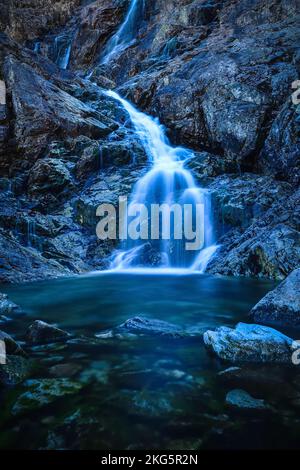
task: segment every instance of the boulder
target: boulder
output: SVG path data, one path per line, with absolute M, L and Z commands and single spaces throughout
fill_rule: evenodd
M 33 324 L 29 326 L 26 335 L 26 340 L 31 343 L 35 343 L 52 342 L 56 341 L 63 340 L 70 336 L 68 333 L 54 326 L 40 320 L 36 320 Z
M 10 315 L 20 310 L 20 307 L 8 299 L 8 296 L 5 294 L 0 293 L 0 316 L 4 315 L 2 316 Z
M 268 327 L 252 324 L 239 323 L 235 328 L 231 328 L 223 326 L 218 328 L 214 331 L 209 330 L 203 334 L 204 342 L 207 348 L 221 359 L 235 363 L 244 362 L 264 362 L 292 364 L 292 355 L 297 346 L 292 339 L 276 330 Z
M 250 313 L 250 317 L 256 322 L 267 323 L 275 323 L 284 326 L 292 325 L 295 326 L 300 326 L 300 269 L 296 269 L 275 289 L 267 294 L 253 308 Z

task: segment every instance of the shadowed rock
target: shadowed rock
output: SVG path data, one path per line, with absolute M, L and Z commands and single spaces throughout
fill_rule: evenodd
M 270 408 L 263 399 L 257 399 L 253 397 L 245 391 L 240 389 L 236 389 L 229 392 L 226 396 L 226 405 L 234 409 L 242 410 L 247 411 L 263 411 L 270 410 Z
M 6 354 L 20 355 L 24 355 L 25 354 L 22 348 L 21 347 L 11 336 L 4 332 L 0 330 L 0 341 L 4 341 L 6 350 Z
M 282 325 L 291 325 L 298 326 L 300 323 L 300 268 L 292 272 L 277 288 L 270 292 L 257 303 L 250 313 L 250 317 L 256 322 L 269 323 L 276 323 Z

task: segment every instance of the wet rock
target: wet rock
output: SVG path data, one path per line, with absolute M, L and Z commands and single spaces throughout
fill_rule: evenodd
M 57 159 L 45 158 L 46 159 L 39 160 L 32 168 L 29 174 L 28 187 L 29 185 L 29 193 L 38 197 L 44 193 L 49 193 L 58 194 L 64 191 L 65 192 L 72 190 L 74 187 L 74 181 L 67 166 L 62 161 Z
M 33 324 L 29 326 L 26 335 L 26 340 L 31 343 L 35 343 L 52 342 L 59 340 L 66 340 L 70 335 L 70 334 L 60 329 L 53 325 L 48 324 L 40 320 L 36 320 Z
M 248 394 L 246 391 L 240 389 L 236 389 L 229 392 L 226 396 L 226 405 L 234 409 L 248 411 L 265 411 L 270 410 L 270 408 L 263 399 L 257 399 Z
M 300 323 L 300 268 L 292 272 L 277 288 L 270 292 L 257 303 L 250 313 L 250 317 L 256 322 L 269 323 L 275 323 L 281 325 L 289 325 L 298 326 Z
M 220 327 L 213 331 L 207 331 L 203 337 L 206 347 L 221 359 L 232 362 L 260 362 L 283 363 L 291 364 L 292 359 L 292 355 L 295 349 L 295 346 L 292 339 L 272 328 L 262 326 L 254 324 L 239 323 L 235 328 L 224 327 Z
M 24 3 L 16 0 L 1 0 L 0 4 L 3 17 L 5 30 L 10 36 L 19 41 L 24 41 L 37 38 L 48 30 L 64 24 L 74 12 L 74 9 L 80 4 L 80 0 L 62 0 L 58 2 L 52 2 L 47 0 L 42 2 L 34 0 L 30 0 Z
M 21 356 L 7 355 L 6 360 L 6 364 L 0 364 L 0 384 L 6 386 L 11 386 L 16 385 L 23 382 L 27 378 L 29 377 L 33 369 L 33 362 Z
M 218 379 L 222 384 L 223 386 L 230 387 L 242 388 L 251 393 L 271 396 L 281 400 L 288 400 L 298 394 L 291 382 L 289 375 L 289 368 L 282 367 L 282 365 L 271 365 L 268 363 L 267 365 L 255 364 L 245 364 L 241 367 L 233 366 L 221 371 L 217 375 Z
M 38 252 L 22 245 L 16 240 L 5 233 L 0 228 L 0 281 L 5 283 L 9 282 L 22 282 L 48 278 L 66 274 L 70 274 L 70 270 L 66 267 L 61 266 L 61 265 L 53 260 L 49 260 L 45 258 Z
M 23 355 L 25 354 L 23 350 L 19 344 L 9 335 L 3 331 L 0 330 L 0 341 L 4 341 L 6 349 L 6 354 L 19 355 Z
M 5 78 L 9 86 L 9 91 L 12 96 L 12 102 L 16 119 L 14 132 L 18 147 L 32 162 L 45 151 L 50 140 L 56 137 L 62 139 L 69 136 L 87 135 L 89 137 L 98 138 L 108 135 L 112 130 L 102 121 L 108 121 L 99 113 L 90 107 L 61 89 L 38 73 L 31 67 L 10 56 L 6 59 L 5 72 Z
M 148 335 L 153 335 L 175 337 L 181 337 L 185 336 L 183 329 L 176 325 L 171 324 L 167 322 L 160 320 L 137 316 L 129 319 L 116 329 L 121 332 L 126 331 L 130 333 Z
M 107 39 L 112 35 L 120 23 L 125 12 L 126 2 L 120 2 L 116 1 L 112 2 L 107 0 L 97 0 L 83 7 L 78 18 L 78 24 L 76 33 L 73 41 L 70 61 L 72 66 L 81 68 L 91 63 L 95 57 L 99 56 Z
M 253 276 L 282 280 L 292 271 L 298 267 L 300 256 L 300 234 L 299 229 L 300 189 L 291 195 L 283 196 L 268 209 L 265 213 L 254 219 L 253 223 L 243 233 L 239 232 L 229 233 L 219 240 L 222 246 L 217 255 L 208 266 L 207 271 L 215 274 Z
M 80 383 L 63 378 L 59 379 L 47 379 L 27 380 L 24 384 L 25 391 L 17 398 L 17 400 L 13 406 L 11 411 L 12 415 L 16 415 L 41 408 L 51 403 L 60 398 L 66 397 L 77 393 L 81 390 L 82 386 Z

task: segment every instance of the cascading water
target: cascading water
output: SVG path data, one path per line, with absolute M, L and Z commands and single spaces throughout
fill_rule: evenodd
M 134 189 L 128 210 L 130 214 L 130 208 L 137 204 L 149 208 L 154 204 L 166 204 L 170 207 L 177 203 L 183 210 L 186 204 L 192 208 L 192 225 L 195 226 L 195 211 L 198 205 L 204 208 L 200 222 L 203 232 L 203 242 L 197 250 L 186 249 L 187 238 L 176 238 L 176 232 L 177 228 L 173 222 L 170 226 L 169 237 L 160 237 L 147 243 L 142 239 L 135 240 L 129 239 L 124 242 L 124 250 L 117 254 L 113 261 L 112 267 L 122 269 L 145 265 L 145 246 L 151 247 L 150 252 L 155 254 L 156 264 L 162 267 L 181 267 L 204 271 L 209 260 L 218 248 L 213 242 L 213 235 L 209 193 L 197 186 L 191 173 L 184 167 L 184 163 L 187 158 L 192 156 L 191 152 L 180 147 L 175 148 L 171 146 L 165 134 L 163 126 L 155 119 L 135 109 L 129 102 L 122 98 L 115 91 L 107 91 L 106 95 L 120 102 L 128 113 L 134 126 L 136 132 L 144 147 L 152 167 L 138 182 Z M 164 229 L 164 220 L 161 220 L 162 230 Z M 127 220 L 126 225 L 131 222 Z
M 139 20 L 143 17 L 144 5 L 144 0 L 131 0 L 129 8 L 126 16 L 123 22 L 120 27 L 117 31 L 111 38 L 108 42 L 102 55 L 101 64 L 107 64 L 111 59 L 114 56 L 128 46 L 134 38 L 136 34 L 139 22 Z
M 61 69 L 66 70 L 69 64 L 70 57 L 71 51 L 71 40 L 63 35 L 61 35 L 56 37 L 54 42 L 55 60 L 56 63 Z

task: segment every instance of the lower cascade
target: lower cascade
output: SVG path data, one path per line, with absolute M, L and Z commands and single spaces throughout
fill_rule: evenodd
M 141 112 L 111 89 L 106 95 L 120 102 L 129 115 L 136 132 L 145 150 L 151 166 L 150 170 L 138 181 L 133 190 L 128 209 L 128 214 L 133 214 L 136 208 L 146 208 L 146 214 L 151 214 L 150 218 L 145 221 L 144 235 L 137 239 L 128 238 L 122 242 L 121 250 L 114 256 L 111 267 L 117 269 L 151 266 L 166 268 L 187 268 L 204 272 L 209 261 L 219 247 L 214 244 L 210 195 L 206 190 L 198 187 L 190 171 L 184 168 L 184 162 L 193 156 L 192 152 L 181 147 L 172 147 L 169 142 L 164 129 L 158 120 Z M 153 206 L 164 206 L 172 210 L 159 212 L 159 225 L 155 238 L 151 230 L 152 226 Z M 127 228 L 134 217 L 129 215 L 125 223 Z M 139 227 L 142 235 L 143 227 Z

